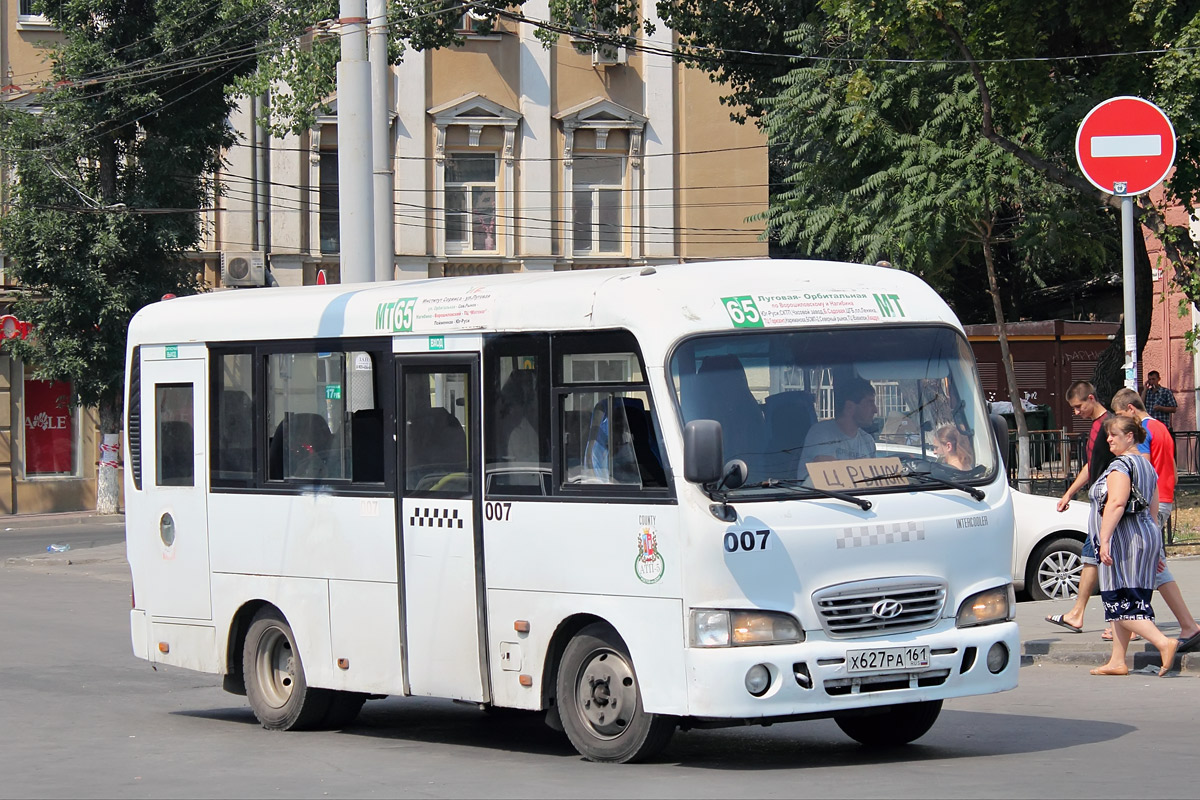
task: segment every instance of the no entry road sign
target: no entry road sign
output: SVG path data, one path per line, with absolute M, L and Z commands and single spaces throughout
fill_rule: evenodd
M 1161 182 L 1170 170 L 1175 156 L 1176 146 L 1174 130 L 1165 113 L 1152 103 L 1138 97 L 1122 96 L 1104 101 L 1091 110 L 1080 125 L 1076 140 L 1076 154 L 1079 165 L 1086 178 L 1101 191 L 1117 195 L 1137 195 L 1148 191 Z

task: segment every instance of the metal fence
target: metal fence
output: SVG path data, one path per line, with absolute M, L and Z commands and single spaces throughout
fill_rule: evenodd
M 1030 430 L 1030 478 L 1028 487 L 1018 487 L 1016 431 L 1009 431 L 1008 479 L 1011 486 L 1039 495 L 1060 496 L 1070 485 L 1085 462 L 1086 434 L 1061 430 Z M 1174 431 L 1177 479 L 1180 487 L 1200 487 L 1200 431 Z M 1175 544 L 1175 513 L 1166 528 L 1166 544 Z M 1082 490 L 1075 499 L 1087 500 Z M 1179 505 L 1177 496 L 1176 512 Z

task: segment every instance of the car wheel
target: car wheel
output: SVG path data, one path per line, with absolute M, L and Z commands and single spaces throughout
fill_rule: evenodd
M 1082 543 L 1074 538 L 1061 537 L 1038 546 L 1030 560 L 1025 587 L 1033 601 L 1074 599 L 1079 591 L 1080 578 L 1084 564 L 1081 559 Z

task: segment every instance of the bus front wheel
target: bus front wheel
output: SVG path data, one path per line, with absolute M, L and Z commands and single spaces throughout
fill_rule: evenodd
M 330 691 L 308 687 L 302 662 L 291 627 L 275 608 L 265 608 L 256 614 L 247 632 L 243 652 L 243 666 L 248 702 L 263 727 L 272 730 L 301 730 L 318 726 L 330 710 L 332 697 Z
M 557 703 L 564 730 L 574 747 L 587 759 L 598 762 L 623 763 L 651 758 L 665 747 L 674 732 L 676 721 L 673 717 L 651 714 L 644 711 L 637 678 L 627 648 L 615 631 L 603 624 L 588 625 L 572 638 L 563 652 L 557 677 Z
M 861 744 L 871 747 L 888 747 L 905 745 L 919 738 L 929 731 L 939 716 L 942 705 L 942 700 L 890 705 L 879 713 L 864 715 L 838 715 L 834 719 L 842 731 Z

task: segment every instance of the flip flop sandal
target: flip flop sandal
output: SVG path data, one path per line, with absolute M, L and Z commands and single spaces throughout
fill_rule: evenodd
M 1102 633 L 1101 637 L 1103 641 L 1109 642 L 1113 641 L 1113 634 L 1111 629 L 1107 629 Z M 1130 642 L 1142 640 L 1141 636 L 1137 634 L 1131 634 Z
M 1077 627 L 1065 621 L 1063 614 L 1056 614 L 1045 617 L 1045 621 L 1057 626 L 1065 628 L 1073 633 L 1082 633 L 1082 627 Z

